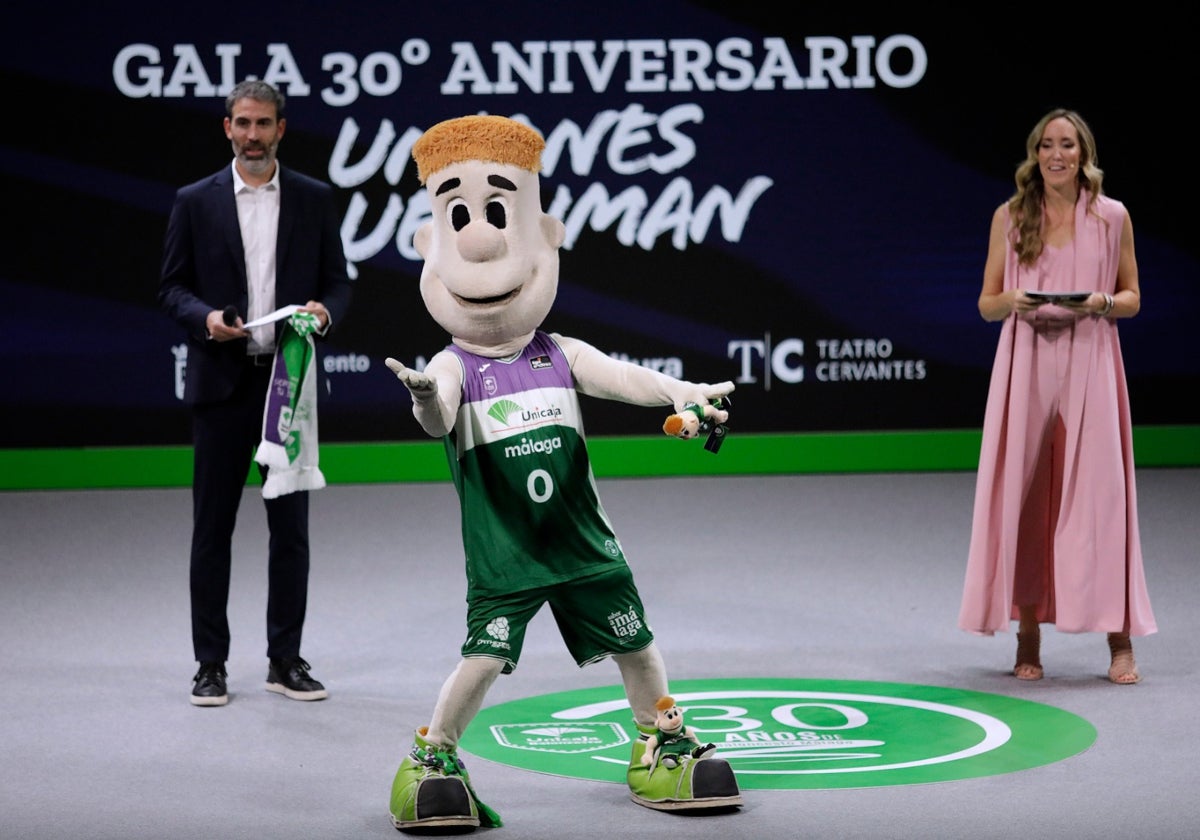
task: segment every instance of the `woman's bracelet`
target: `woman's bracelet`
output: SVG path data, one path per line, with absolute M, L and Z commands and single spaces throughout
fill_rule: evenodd
M 1115 303 L 1113 296 L 1107 293 L 1103 293 L 1105 303 L 1103 308 L 1097 313 L 1100 317 L 1108 316 L 1114 307 Z

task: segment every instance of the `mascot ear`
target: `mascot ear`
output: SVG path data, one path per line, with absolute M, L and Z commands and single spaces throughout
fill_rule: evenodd
M 565 240 L 565 226 L 560 220 L 548 214 L 543 214 L 540 221 L 544 238 L 554 249 L 560 248 Z
M 432 222 L 426 222 L 419 227 L 416 231 L 413 238 L 413 243 L 416 250 L 422 259 L 428 259 L 428 250 L 432 233 Z

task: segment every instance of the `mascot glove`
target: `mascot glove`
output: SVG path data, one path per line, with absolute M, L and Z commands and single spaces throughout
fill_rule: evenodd
M 437 394 L 437 382 L 433 377 L 421 372 L 408 368 L 396 359 L 389 357 L 385 359 L 386 366 L 395 373 L 397 377 L 409 390 L 414 400 L 423 402 L 435 398 Z

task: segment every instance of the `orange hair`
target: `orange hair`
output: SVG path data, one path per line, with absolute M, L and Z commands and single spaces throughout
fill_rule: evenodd
M 510 118 L 491 115 L 472 115 L 443 121 L 427 129 L 412 147 L 412 155 L 418 166 L 418 178 L 424 185 L 430 175 L 453 163 L 474 160 L 514 165 L 536 173 L 541 169 L 540 156 L 546 142 L 535 130 Z

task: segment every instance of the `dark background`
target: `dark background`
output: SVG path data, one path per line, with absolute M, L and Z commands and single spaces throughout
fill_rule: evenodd
M 360 0 L 344 3 L 210 3 L 192 10 L 141 3 L 52 5 L 1 12 L 0 78 L 8 108 L 0 151 L 0 181 L 8 208 L 0 259 L 1 448 L 185 443 L 188 414 L 176 397 L 176 347 L 183 336 L 155 305 L 163 232 L 175 189 L 229 164 L 222 97 L 128 97 L 113 82 L 114 57 L 129 43 L 153 44 L 169 77 L 177 44 L 192 44 L 214 82 L 221 76 L 216 44 L 241 44 L 237 77 L 266 71 L 267 44 L 286 43 L 312 91 L 289 97 L 281 162 L 327 180 L 336 137 L 349 117 L 361 128 L 351 160 L 360 160 L 384 119 L 401 132 L 476 111 L 524 116 L 546 133 L 568 119 L 585 128 L 600 112 L 638 107 L 653 115 L 690 103 L 703 110 L 703 122 L 682 127 L 695 144 L 696 156 L 676 172 L 617 174 L 601 160 L 581 175 L 562 162 L 542 175 L 547 208 L 560 188 L 577 196 L 597 182 L 613 197 L 636 186 L 653 201 L 677 178 L 689 182 L 696 202 L 714 186 L 734 194 L 755 175 L 774 182 L 754 204 L 740 238 L 726 237 L 715 219 L 704 238 L 678 249 L 663 235 L 648 249 L 620 244 L 615 224 L 585 229 L 562 252 L 559 298 L 544 326 L 635 360 L 669 359 L 694 381 L 739 380 L 734 402 L 739 433 L 976 428 L 980 423 L 998 325 L 983 323 L 975 309 L 992 210 L 1010 195 L 1027 132 L 1044 112 L 1059 105 L 1079 109 L 1096 133 L 1107 193 L 1128 205 L 1134 223 L 1143 296 L 1142 314 L 1120 324 L 1136 425 L 1195 424 L 1196 354 L 1190 338 L 1198 264 L 1185 118 L 1194 82 L 1192 29 L 1181 16 L 1138 7 L 1114 21 L 1084 19 L 1082 7 L 1012 9 L 995 21 L 974 10 L 792 10 L 785 16 L 754 3 L 459 4 L 452 9 Z M 758 68 L 765 38 L 784 38 L 802 76 L 807 73 L 805 38 L 872 36 L 877 44 L 901 32 L 921 41 L 929 61 L 924 77 L 913 87 L 638 93 L 623 88 L 629 66 L 623 56 L 606 91 L 594 93 L 575 64 L 573 93 L 442 94 L 455 42 L 470 41 L 494 80 L 493 42 L 661 39 L 749 39 Z M 320 436 L 329 441 L 421 439 L 404 390 L 381 363 L 389 354 L 419 367 L 448 341 L 423 308 L 417 285 L 421 266 L 392 243 L 360 263 L 353 309 L 324 349 L 333 369 L 324 377 Z M 400 53 L 414 37 L 430 44 L 429 61 L 405 67 L 397 91 L 339 107 L 321 101 L 323 55 Z M 898 381 L 822 381 L 819 345 L 856 339 L 889 341 L 892 359 L 920 362 L 923 378 Z M 755 359 L 748 372 L 729 352 L 730 341 L 803 341 L 803 381 L 784 382 Z M 375 224 L 392 195 L 407 206 L 418 185 L 411 165 L 394 185 L 380 175 L 337 193 L 344 212 L 357 192 L 369 203 L 363 229 Z M 590 434 L 653 434 L 661 418 L 643 409 L 599 402 L 587 408 Z M 651 126 L 647 149 L 667 150 Z

